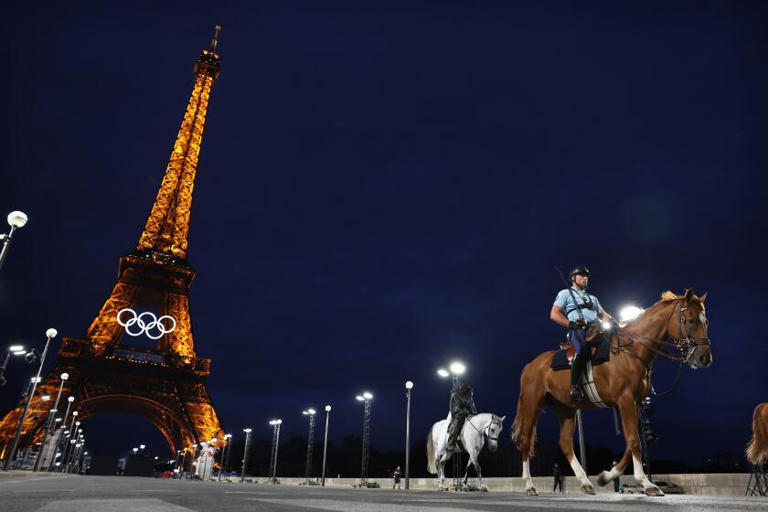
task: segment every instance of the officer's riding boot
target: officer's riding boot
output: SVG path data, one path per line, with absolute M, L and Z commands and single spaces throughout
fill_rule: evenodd
M 457 443 L 460 431 L 459 426 L 459 418 L 452 418 L 450 425 L 449 423 L 448 433 L 447 450 L 457 452 L 459 451 Z
M 586 349 L 582 349 L 573 357 L 571 368 L 571 377 L 570 398 L 572 402 L 577 403 L 583 399 L 583 395 L 580 386 L 580 382 L 583 371 L 585 360 L 586 362 Z

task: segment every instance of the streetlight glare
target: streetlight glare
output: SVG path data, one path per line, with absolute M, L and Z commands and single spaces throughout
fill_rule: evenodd
M 253 431 L 252 430 L 251 428 L 245 428 L 247 429 L 243 429 L 243 432 L 249 433 Z
M 75 398 L 73 396 L 69 396 L 67 400 L 71 403 L 74 402 Z
M 330 412 L 332 408 L 330 405 L 326 405 L 325 407 L 325 411 L 328 412 Z
M 364 392 L 363 394 L 363 398 L 367 400 L 369 400 L 373 398 L 373 395 L 369 392 Z
M 406 381 L 405 385 L 406 389 L 410 389 L 409 390 L 413 388 L 413 382 L 411 381 Z
M 360 395 L 355 396 L 356 400 L 360 401 L 364 401 L 364 398 Z
M 146 447 L 146 445 L 142 444 L 140 446 L 141 451 L 142 449 L 143 451 Z
M 50 396 L 48 395 L 44 395 L 40 398 L 44 401 L 48 401 L 50 400 Z
M 12 345 L 7 349 L 12 352 L 16 352 L 25 350 L 24 346 L 22 345 Z
M 28 352 L 27 351 L 22 349 L 23 350 L 12 351 L 13 355 L 18 356 L 24 355 Z
M 465 373 L 466 369 L 465 365 L 461 362 L 459 361 L 455 361 L 450 364 L 450 371 L 455 375 L 461 375 Z
M 62 373 L 60 377 L 61 377 L 62 380 L 68 380 L 69 378 L 69 374 L 65 372 L 66 373 Z
M 441 368 L 437 370 L 438 377 L 439 376 L 445 378 L 449 377 L 449 372 L 442 368 Z
M 18 211 L 13 211 L 8 214 L 7 219 L 8 224 L 14 228 L 21 228 L 25 226 L 28 221 L 28 216 L 24 212 Z
M 644 309 L 638 307 L 633 305 L 627 305 L 621 309 L 619 313 L 619 317 L 622 322 L 627 322 L 633 320 L 639 316 L 644 313 Z
M 49 338 L 53 338 L 57 336 L 58 332 L 55 328 L 49 328 L 46 332 L 46 336 Z
M 602 321 L 601 323 L 603 330 L 608 331 L 612 329 L 612 324 L 608 321 Z

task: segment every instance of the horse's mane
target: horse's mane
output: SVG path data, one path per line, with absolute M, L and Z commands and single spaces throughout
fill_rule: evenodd
M 661 292 L 660 300 L 644 310 L 643 314 L 640 315 L 628 323 L 628 325 L 632 323 L 636 320 L 646 315 L 651 314 L 677 300 L 684 298 L 686 293 L 679 295 L 669 290 Z M 693 294 L 694 300 L 698 306 L 704 310 L 704 304 Z

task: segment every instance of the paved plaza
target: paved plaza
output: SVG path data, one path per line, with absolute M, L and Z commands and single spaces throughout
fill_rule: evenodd
M 706 510 L 729 511 L 765 511 L 768 507 L 767 498 L 681 495 L 652 498 L 641 496 L 607 494 L 594 496 L 575 494 L 560 495 L 544 494 L 537 498 L 509 492 L 463 493 L 428 491 L 394 491 L 387 489 L 324 488 L 283 485 L 249 484 L 167 480 L 132 477 L 109 477 L 62 475 L 39 475 L 12 473 L 0 476 L 0 512 L 38 511 L 47 512 L 106 512 L 121 511 L 144 512 L 226 511 L 251 511 L 418 512 L 442 510 L 453 512 L 550 510 L 603 511 L 697 511 Z

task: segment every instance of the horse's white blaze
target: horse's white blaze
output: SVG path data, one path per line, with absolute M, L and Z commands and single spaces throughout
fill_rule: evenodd
M 586 473 L 575 456 L 572 456 L 569 461 L 569 463 L 575 475 L 583 485 L 591 485 Z

